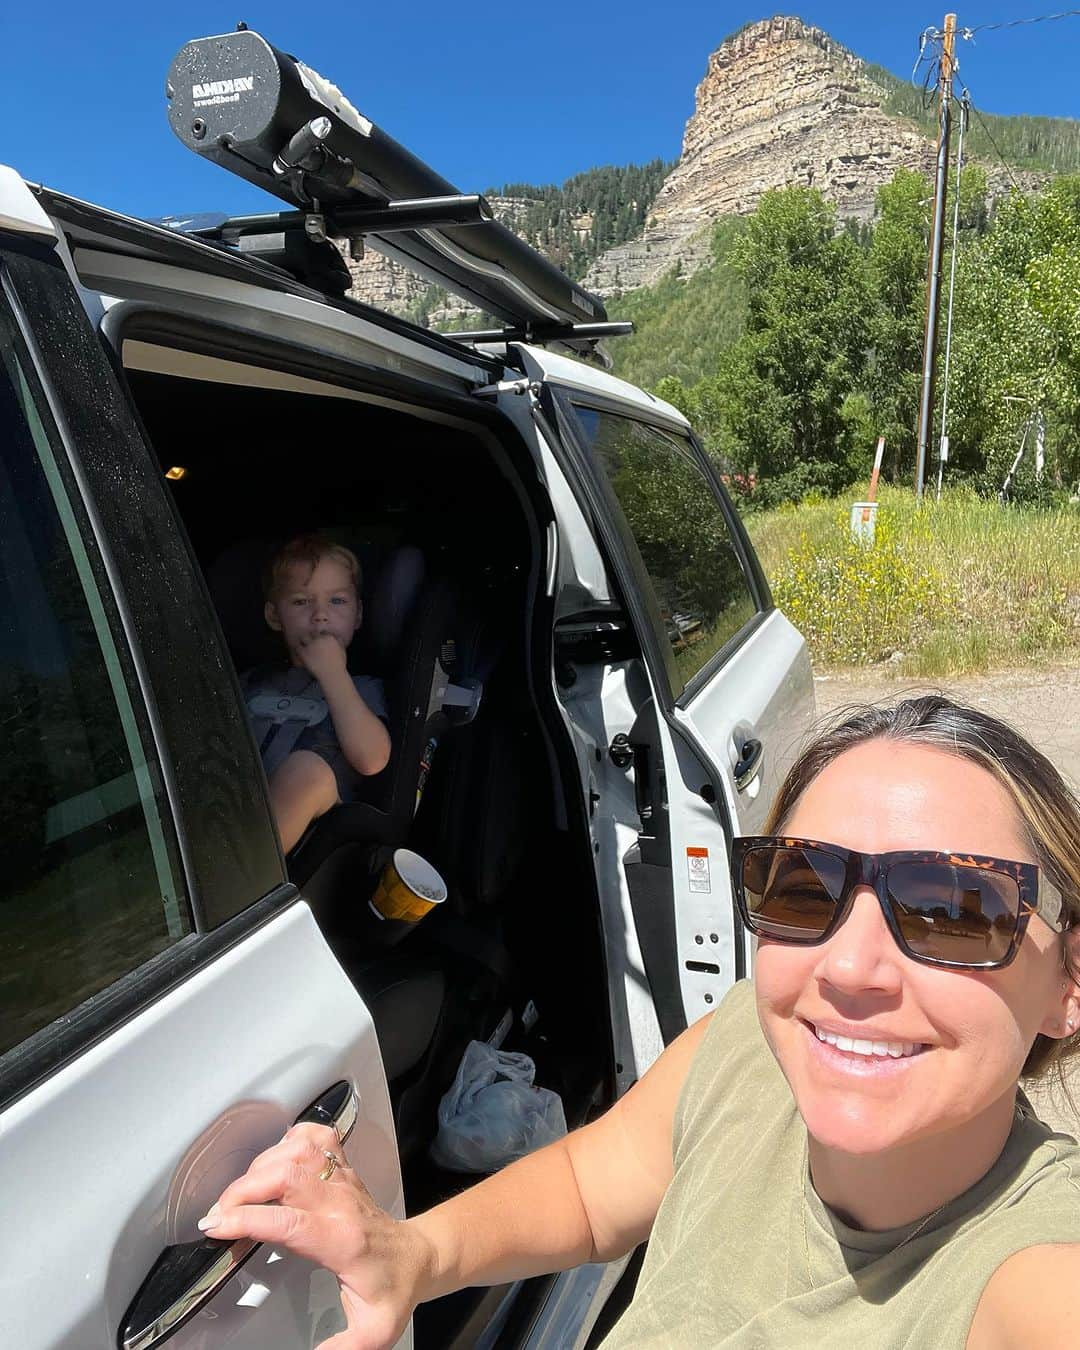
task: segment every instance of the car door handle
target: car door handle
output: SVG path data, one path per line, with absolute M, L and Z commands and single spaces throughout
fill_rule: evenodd
M 118 1350 L 152 1350 L 166 1341 L 209 1302 L 262 1244 L 246 1238 L 228 1241 L 204 1237 L 195 1241 L 167 1246 L 155 1263 L 125 1314 L 117 1339 Z M 350 1135 L 358 1117 L 359 1100 L 351 1083 L 341 1080 L 302 1111 L 294 1123 L 319 1123 L 332 1126 L 343 1144 Z
M 741 791 L 745 790 L 761 770 L 764 756 L 764 745 L 758 738 L 749 738 L 743 742 L 738 759 L 733 768 L 733 774 L 737 790 Z

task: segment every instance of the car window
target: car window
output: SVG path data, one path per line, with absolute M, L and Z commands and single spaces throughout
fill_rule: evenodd
M 693 456 L 689 443 L 635 420 L 576 404 L 575 409 L 597 464 L 611 485 L 650 580 L 683 687 L 757 613 L 757 606 L 717 493 Z
M 191 931 L 191 918 L 166 830 L 161 784 L 144 748 L 103 596 L 32 393 L 36 388 L 4 313 L 0 313 L 0 779 L 3 784 L 3 873 L 0 885 L 0 1055 Z

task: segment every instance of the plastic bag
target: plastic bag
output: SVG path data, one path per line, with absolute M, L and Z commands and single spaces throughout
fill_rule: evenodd
M 431 1148 L 431 1157 L 439 1165 L 450 1170 L 481 1173 L 492 1172 L 568 1133 L 561 1098 L 553 1090 L 533 1086 L 536 1065 L 526 1054 L 500 1051 L 485 1042 L 471 1041 L 466 1050 L 452 1086 L 442 1098 L 438 1112 L 439 1129 Z

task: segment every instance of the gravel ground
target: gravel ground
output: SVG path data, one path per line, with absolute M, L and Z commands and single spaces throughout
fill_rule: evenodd
M 849 703 L 895 699 L 911 693 L 938 690 L 953 698 L 984 709 L 1012 723 L 1054 762 L 1072 784 L 1080 790 L 1080 663 L 1059 666 L 1033 668 L 917 685 L 891 678 L 876 671 L 817 676 L 815 684 L 819 714 L 826 715 Z M 1055 1127 L 1080 1137 L 1080 1063 L 1075 1062 L 1068 1079 L 1074 1107 L 1059 1087 L 1028 1088 L 1040 1115 Z

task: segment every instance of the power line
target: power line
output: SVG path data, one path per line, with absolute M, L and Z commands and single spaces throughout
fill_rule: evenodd
M 984 24 L 958 29 L 958 36 L 970 40 L 978 33 L 1013 28 L 1051 21 L 1056 21 L 1071 17 L 1080 17 L 1080 10 L 1073 9 L 1064 11 L 1041 15 L 1033 17 Z
M 1016 178 L 1011 167 L 1005 158 L 996 141 L 986 121 L 977 107 L 971 99 L 969 91 L 966 86 L 963 86 L 963 98 L 967 100 L 971 111 L 975 116 L 1009 178 L 1012 185 L 1017 192 L 1023 194 L 1023 190 Z

